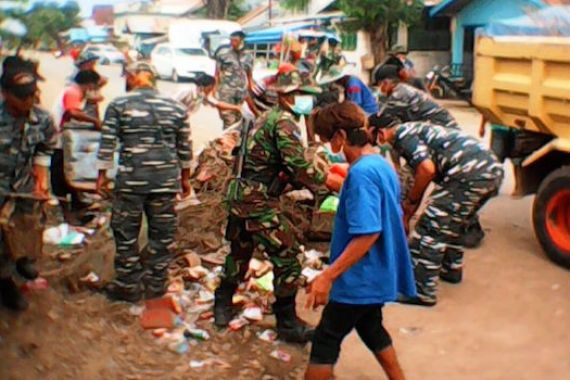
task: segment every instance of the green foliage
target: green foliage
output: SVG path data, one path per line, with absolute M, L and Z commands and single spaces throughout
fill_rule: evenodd
M 282 0 L 281 4 L 284 8 L 296 11 L 302 11 L 307 9 L 310 2 L 310 0 Z
M 420 19 L 424 5 L 424 0 L 338 0 L 339 7 L 348 17 L 350 21 L 346 22 L 346 27 L 351 30 L 363 29 L 372 32 L 376 31 L 381 25 L 388 26 L 396 26 L 399 22 L 403 22 L 411 26 Z
M 42 42 L 50 45 L 55 42 L 59 42 L 59 34 L 79 25 L 81 20 L 79 16 L 80 10 L 79 5 L 74 1 L 70 1 L 61 6 L 57 2 L 41 3 L 35 3 L 31 9 L 23 15 L 23 21 L 26 25 L 28 29 L 28 34 L 25 39 L 27 43 L 35 44 Z
M 227 19 L 233 21 L 237 20 L 246 14 L 247 12 L 245 9 L 245 1 L 243 0 L 234 0 L 230 2 L 227 18 Z

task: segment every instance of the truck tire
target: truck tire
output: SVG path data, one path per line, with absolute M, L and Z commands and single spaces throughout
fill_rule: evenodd
M 570 269 L 570 166 L 565 166 L 550 173 L 542 182 L 536 196 L 533 206 L 533 223 L 536 235 L 542 247 L 550 259 L 563 267 Z

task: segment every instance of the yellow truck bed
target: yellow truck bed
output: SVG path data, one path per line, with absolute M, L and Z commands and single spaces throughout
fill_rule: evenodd
M 473 86 L 473 103 L 491 123 L 554 135 L 570 142 L 570 38 L 556 37 L 531 37 L 527 36 L 505 37 L 495 37 L 479 36 L 476 45 L 475 74 Z

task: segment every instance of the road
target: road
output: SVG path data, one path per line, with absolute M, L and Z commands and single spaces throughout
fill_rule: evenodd
M 483 210 L 481 221 L 488 234 L 481 248 L 467 252 L 464 283 L 456 286 L 446 284 L 440 285 L 438 305 L 433 309 L 395 305 L 385 307 L 385 323 L 392 336 L 404 369 L 409 379 L 427 380 L 444 378 L 473 380 L 534 379 L 566 380 L 570 371 L 570 272 L 554 265 L 543 254 L 533 234 L 531 223 L 531 198 L 514 199 L 509 195 L 513 187 L 512 173 L 509 169 L 500 195 L 491 201 Z M 346 339 L 337 369 L 337 378 L 341 380 L 362 380 L 384 378 L 379 367 L 354 333 Z M 44 106 L 50 110 L 61 92 L 65 76 L 72 71 L 71 61 L 67 58 L 57 60 L 48 56 L 42 56 L 41 71 L 48 80 L 42 84 Z M 191 120 L 195 151 L 221 132 L 221 124 L 215 111 L 203 107 Z M 474 110 L 452 102 L 447 104 L 466 132 L 476 134 L 480 117 Z M 124 92 L 124 80 L 120 76 L 120 67 L 101 67 L 100 71 L 111 79 L 104 92 L 107 101 Z M 159 88 L 163 93 L 173 94 L 183 85 L 160 81 Z M 319 313 L 306 313 L 306 317 L 316 324 Z

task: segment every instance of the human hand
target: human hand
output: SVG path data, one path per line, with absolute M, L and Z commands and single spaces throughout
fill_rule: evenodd
M 335 173 L 329 172 L 326 179 L 325 183 L 326 187 L 330 190 L 338 193 L 340 192 L 345 178 Z
M 182 179 L 181 182 L 182 193 L 181 194 L 181 199 L 184 199 L 191 195 L 191 186 L 189 181 L 184 179 Z
M 106 175 L 104 175 L 100 174 L 97 179 L 96 186 L 96 193 L 102 197 L 106 199 L 109 195 L 110 191 L 109 184 L 110 186 L 110 180 L 106 178 Z
M 307 299 L 305 307 L 312 310 L 317 308 L 319 306 L 324 305 L 328 303 L 330 293 L 332 286 L 332 279 L 328 276 L 326 272 L 324 272 L 315 278 L 313 282 L 309 285 Z
M 49 190 L 49 184 L 47 172 L 47 168 L 46 170 L 36 170 L 35 177 L 34 196 L 41 199 L 48 199 L 50 195 Z

